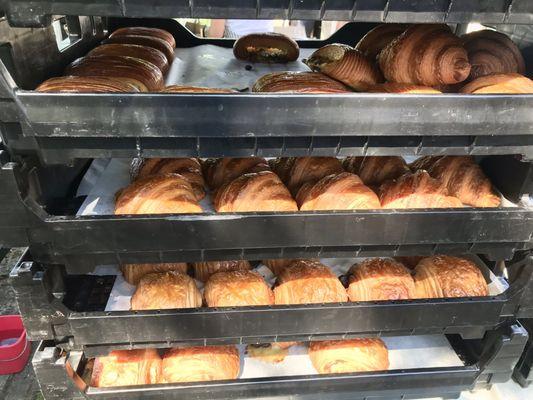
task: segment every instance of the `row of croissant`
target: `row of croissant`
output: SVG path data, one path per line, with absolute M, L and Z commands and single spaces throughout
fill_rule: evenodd
M 489 180 L 471 156 L 424 156 L 409 165 L 400 157 L 388 156 L 370 156 L 366 157 L 349 157 L 343 160 L 332 157 L 294 157 L 273 159 L 268 162 L 259 157 L 209 159 L 205 161 L 193 158 L 153 159 L 135 159 L 132 164 L 132 183 L 118 192 L 116 197 L 115 214 L 194 213 L 202 213 L 199 201 L 206 195 L 206 184 L 211 189 L 214 207 L 217 212 L 338 210 L 394 208 L 445 208 L 469 206 L 480 207 L 498 207 L 501 202 L 500 196 L 495 192 Z
M 488 284 L 478 266 L 472 261 L 462 258 L 442 255 L 417 259 L 413 270 L 407 267 L 409 261 L 384 258 L 369 259 L 351 266 L 344 280 L 346 287 L 330 268 L 316 260 L 268 260 L 264 263 L 276 274 L 276 280 L 273 289 L 257 271 L 253 271 L 248 261 L 205 262 L 192 264 L 196 278 L 205 282 L 203 296 L 194 279 L 187 274 L 187 263 L 168 264 L 125 265 L 121 268 L 127 281 L 137 284 L 131 300 L 131 310 L 197 308 L 204 304 L 208 307 L 230 307 L 330 303 L 369 301 L 381 301 L 432 298 L 488 296 Z

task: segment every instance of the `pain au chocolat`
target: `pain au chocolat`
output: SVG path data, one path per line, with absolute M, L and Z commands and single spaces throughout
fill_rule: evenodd
M 130 44 L 104 44 L 95 48 L 88 53 L 88 56 L 124 56 L 142 59 L 156 66 L 164 74 L 168 71 L 169 63 L 164 53 L 152 47 Z
M 245 35 L 236 40 L 233 47 L 233 51 L 235 58 L 245 61 L 269 63 L 285 63 L 297 60 L 299 55 L 299 47 L 297 43 L 287 36 L 279 33 L 254 33 Z
M 114 77 L 92 76 L 65 76 L 48 79 L 37 87 L 35 91 L 42 92 L 58 92 L 81 93 L 104 93 L 127 92 L 139 92 L 140 90 L 139 86 L 122 79 L 112 78 Z
M 165 56 L 167 60 L 169 65 L 172 64 L 174 57 L 174 48 L 166 40 L 156 37 L 152 36 L 140 35 L 121 35 L 117 36 L 111 37 L 102 42 L 102 44 L 131 44 L 151 47 L 156 49 L 162 52 Z
M 226 307 L 249 306 L 272 305 L 274 302 L 274 295 L 262 276 L 255 272 L 240 270 L 238 271 L 218 272 L 209 277 L 204 289 L 204 296 L 208 307 Z
M 136 35 L 156 37 L 165 40 L 172 48 L 176 48 L 176 43 L 173 35 L 167 31 L 162 29 L 149 27 L 140 27 L 126 27 L 120 28 L 112 32 L 109 37 L 112 38 L 119 36 L 125 36 Z
M 201 262 L 191 263 L 194 270 L 194 277 L 198 280 L 204 282 L 208 280 L 210 276 L 218 272 L 239 271 L 247 271 L 251 269 L 250 262 L 246 260 L 233 260 L 229 261 L 215 261 Z
M 322 94 L 345 93 L 349 93 L 352 91 L 347 86 L 340 82 L 330 78 L 323 74 L 315 72 L 295 72 L 289 71 L 287 72 L 275 72 L 264 75 L 256 81 L 252 88 L 252 92 L 274 92 Z
M 121 271 L 126 281 L 127 282 L 133 285 L 137 285 L 141 278 L 145 275 L 156 272 L 161 272 L 176 271 L 186 275 L 188 268 L 187 263 L 155 263 L 153 264 L 125 264 L 121 266 Z

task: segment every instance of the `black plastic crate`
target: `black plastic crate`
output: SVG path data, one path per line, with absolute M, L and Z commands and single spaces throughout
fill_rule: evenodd
M 530 336 L 523 352 L 514 370 L 513 375 L 513 379 L 523 387 L 529 387 L 529 386 L 533 380 L 533 376 L 532 372 L 533 366 L 533 343 L 532 339 L 533 331 L 533 319 L 522 319 L 521 323 L 528 332 Z

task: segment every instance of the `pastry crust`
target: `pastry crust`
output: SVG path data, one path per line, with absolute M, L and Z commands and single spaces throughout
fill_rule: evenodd
M 271 170 L 267 162 L 264 158 L 256 157 L 247 157 L 245 158 L 230 158 L 208 159 L 203 163 L 203 169 L 206 181 L 209 186 L 212 190 L 216 190 L 222 186 L 231 182 L 235 179 L 245 174 Z
M 171 309 L 176 308 L 196 308 L 202 306 L 202 296 L 193 279 L 188 276 L 175 271 L 151 273 L 145 275 L 141 278 L 131 299 L 131 310 Z
M 377 57 L 382 50 L 392 41 L 406 30 L 410 26 L 407 24 L 386 23 L 388 24 L 381 24 L 372 29 L 356 44 L 355 49 L 359 51 L 371 61 L 377 61 Z
M 354 302 L 361 301 L 383 301 L 392 300 L 411 299 L 416 297 L 415 285 L 410 271 L 402 264 L 391 259 L 378 258 L 374 259 L 368 259 L 359 264 L 352 266 L 350 270 L 349 285 L 347 291 L 349 299 Z
M 121 271 L 127 283 L 134 285 L 137 285 L 142 277 L 147 274 L 156 272 L 160 272 L 175 271 L 186 275 L 188 267 L 186 263 L 157 263 L 155 264 L 125 264 L 121 266 Z
M 280 273 L 274 289 L 275 303 L 280 305 L 343 302 L 347 302 L 347 294 L 345 289 L 337 277 L 333 274 L 329 268 L 317 261 L 313 260 L 297 260 Z
M 174 85 L 170 85 L 161 90 L 162 93 L 236 93 L 236 91 L 230 89 L 216 88 L 202 87 L 192 86 Z
M 249 357 L 254 358 L 266 363 L 275 364 L 283 362 L 285 358 L 289 352 L 289 348 L 298 342 L 276 342 L 274 343 L 265 343 L 257 345 L 251 344 L 246 346 L 246 352 Z
M 461 88 L 460 92 L 468 94 L 529 94 L 533 93 L 533 81 L 527 77 L 514 73 L 509 73 L 505 74 L 497 74 L 480 77 L 468 83 Z
M 112 351 L 108 356 L 96 358 L 94 364 L 91 380 L 91 386 L 96 387 L 108 387 L 138 385 L 153 384 L 158 383 L 161 372 L 161 359 L 156 349 L 145 349 L 143 350 L 122 350 Z
M 162 52 L 165 56 L 169 65 L 172 64 L 174 57 L 174 49 L 169 43 L 169 42 L 161 38 L 153 36 L 139 35 L 120 35 L 111 37 L 103 41 L 102 44 L 131 44 L 151 47 L 156 49 Z
M 251 271 L 229 271 L 227 272 L 217 272 L 210 277 L 205 286 L 204 295 L 208 307 L 226 307 L 249 306 L 272 305 L 274 302 L 274 297 L 272 291 L 263 278 L 258 273 Z
M 198 280 L 204 282 L 208 280 L 210 276 L 218 272 L 241 271 L 246 271 L 251 270 L 251 266 L 248 260 L 232 260 L 230 261 L 216 261 L 202 262 L 192 263 L 194 271 L 194 277 Z
M 411 172 L 403 157 L 393 156 L 367 156 L 365 157 L 346 157 L 343 161 L 343 166 L 345 170 L 354 174 L 358 175 L 365 185 L 371 186 L 378 186 L 387 180 L 396 179 L 405 174 Z
M 126 56 L 141 59 L 154 65 L 164 74 L 169 70 L 169 63 L 164 53 L 152 47 L 133 44 L 103 44 L 90 51 L 87 55 L 90 56 Z
M 167 41 L 172 48 L 176 48 L 176 43 L 174 38 L 172 34 L 165 30 L 157 28 L 145 27 L 124 27 L 116 30 L 108 37 L 112 38 L 124 35 L 139 35 L 157 37 Z
M 388 351 L 384 342 L 380 339 L 371 339 L 355 339 L 332 341 L 323 341 L 311 342 L 309 346 L 309 356 L 313 365 L 319 374 L 346 373 L 388 370 L 389 366 Z
M 233 51 L 235 58 L 240 60 L 254 62 L 277 63 L 285 63 L 297 60 L 299 56 L 299 46 L 294 40 L 287 36 L 279 33 L 254 33 L 242 36 L 235 41 Z
M 488 286 L 482 274 L 476 264 L 469 260 L 456 257 L 442 255 L 425 258 L 420 261 L 415 269 L 415 276 L 414 276 L 417 298 L 471 297 L 482 296 L 488 296 Z
M 338 93 L 350 93 L 351 91 L 349 87 L 320 73 L 310 72 L 300 72 L 289 71 L 285 72 L 275 72 L 264 75 L 256 81 L 252 88 L 252 92 L 266 92 L 289 93 L 331 94 Z
M 188 382 L 193 382 L 236 379 L 240 371 L 240 358 L 237 348 L 233 346 L 199 346 L 197 347 L 175 348 L 167 352 L 163 357 L 161 378 L 159 383 Z
M 130 82 L 112 77 L 94 76 L 68 76 L 64 77 L 59 77 L 48 79 L 37 87 L 35 91 L 42 92 L 59 92 L 82 93 L 101 93 L 124 92 L 140 92 L 139 84 L 134 84 Z
M 280 273 L 291 264 L 295 261 L 297 260 L 295 259 L 270 259 L 268 260 L 262 260 L 262 263 L 268 267 L 274 275 L 279 276 Z

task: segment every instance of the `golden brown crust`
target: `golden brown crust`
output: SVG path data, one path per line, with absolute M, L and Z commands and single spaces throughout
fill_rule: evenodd
M 206 282 L 210 276 L 218 272 L 239 271 L 247 271 L 251 269 L 250 261 L 244 260 L 233 260 L 231 261 L 220 261 L 198 262 L 192 264 L 194 271 L 194 277 L 202 282 Z
M 289 348 L 297 343 L 295 342 L 277 342 L 273 343 L 265 343 L 257 345 L 251 344 L 246 346 L 246 353 L 249 357 L 257 359 L 263 362 L 268 363 L 274 364 L 282 362 L 289 353 Z
M 196 308 L 202 306 L 202 296 L 193 279 L 187 275 L 174 271 L 148 273 L 141 278 L 131 299 L 131 310 L 171 309 L 176 308 Z
M 347 291 L 350 301 L 383 301 L 392 300 L 411 299 L 416 297 L 415 285 L 410 271 L 402 264 L 392 259 L 375 258 L 377 259 L 367 259 L 359 264 L 355 264 L 350 270 L 349 285 Z
M 343 166 L 345 170 L 354 174 L 358 175 L 365 185 L 372 186 L 380 185 L 385 181 L 392 179 L 396 179 L 405 174 L 411 172 L 403 157 L 393 156 L 367 156 L 365 157 L 348 157 L 343 160 Z
M 468 77 L 470 70 L 467 53 L 461 43 L 460 39 L 453 34 L 447 25 L 441 24 L 418 24 L 411 26 L 385 47 L 379 56 L 379 63 L 381 70 L 388 81 L 429 86 L 452 84 L 464 81 Z
M 410 269 L 414 269 L 419 262 L 424 258 L 426 257 L 422 256 L 397 256 L 399 257 L 394 257 L 395 260 L 401 263 L 405 266 Z
M 131 44 L 151 47 L 156 49 L 162 52 L 165 56 L 167 60 L 169 65 L 173 63 L 174 57 L 174 48 L 170 45 L 168 41 L 155 36 L 137 35 L 120 35 L 111 37 L 101 43 L 104 44 Z
M 121 266 L 121 271 L 126 281 L 127 282 L 133 285 L 137 285 L 143 276 L 149 273 L 175 271 L 186 275 L 188 267 L 186 263 L 157 263 L 155 264 L 125 264 Z
M 232 346 L 199 346 L 197 347 L 175 348 L 170 350 L 163 356 L 161 377 L 159 383 L 188 382 L 236 379 L 240 371 L 240 360 L 239 353 L 236 347 Z
M 323 74 L 314 72 L 292 72 L 275 72 L 264 75 L 256 81 L 252 88 L 252 92 L 276 92 L 299 93 L 321 94 L 344 93 L 350 93 L 351 91 L 349 87 Z
M 252 33 L 241 37 L 236 40 L 234 44 L 233 51 L 235 58 L 245 61 L 256 62 L 279 63 L 284 63 L 297 60 L 299 56 L 299 46 L 294 40 L 285 35 L 278 33 Z
M 119 36 L 126 35 L 139 35 L 157 37 L 166 41 L 167 41 L 172 48 L 176 48 L 176 43 L 174 38 L 172 34 L 165 30 L 157 28 L 145 27 L 123 27 L 125 28 L 120 28 L 114 31 L 109 37 L 112 38 Z
M 82 93 L 101 93 L 124 92 L 140 92 L 139 86 L 123 80 L 111 77 L 95 76 L 66 76 L 48 79 L 37 87 L 35 91 L 42 92 L 59 92 Z
M 177 213 L 201 213 L 202 209 L 198 203 L 192 187 L 188 180 L 179 174 L 162 174 L 160 175 L 154 175 L 139 179 L 120 191 L 117 197 L 115 205 L 115 214 L 154 214 Z
M 262 263 L 268 267 L 274 275 L 279 276 L 280 273 L 291 264 L 295 261 L 297 260 L 295 259 L 270 259 L 268 260 L 262 260 Z
M 191 86 L 174 85 L 170 85 L 161 90 L 162 93 L 236 93 L 236 91 L 230 89 L 214 88 Z
M 417 298 L 469 297 L 482 296 L 487 296 L 489 292 L 487 284 L 477 265 L 471 261 L 460 258 L 442 255 L 425 258 L 420 261 L 415 269 L 415 274 L 414 278 L 416 288 Z
M 464 207 L 459 199 L 448 195 L 448 191 L 441 181 L 434 179 L 425 171 L 420 170 L 413 173 L 406 174 L 395 180 L 388 181 L 382 184 L 379 189 L 380 200 L 383 208 L 395 208 L 399 209 L 412 208 L 445 208 Z
M 278 278 L 274 289 L 275 303 L 279 305 L 342 302 L 347 302 L 347 294 L 345 289 L 337 277 L 333 274 L 329 268 L 317 261 L 313 260 L 297 260 L 281 272 Z
M 91 386 L 96 387 L 108 387 L 138 385 L 153 384 L 158 383 L 161 372 L 161 359 L 156 349 L 145 349 L 143 350 L 119 350 L 113 351 L 104 357 L 96 357 L 91 380 Z
M 169 63 L 164 53 L 152 47 L 130 44 L 104 44 L 95 48 L 88 53 L 88 56 L 126 56 L 141 59 L 154 65 L 164 74 L 169 70 Z
M 274 302 L 274 297 L 272 291 L 263 278 L 257 272 L 238 270 L 240 271 L 217 272 L 210 277 L 205 285 L 204 296 L 208 307 L 228 307 L 249 306 L 272 305 Z
M 313 72 L 320 72 L 347 85 L 359 91 L 365 90 L 369 86 L 374 85 L 384 80 L 381 73 L 377 67 L 359 51 L 349 46 L 341 44 L 328 44 L 317 50 L 311 55 L 309 59 L 303 61 Z
M 380 52 L 393 40 L 405 31 L 410 26 L 407 24 L 381 24 L 372 29 L 356 44 L 355 49 L 359 51 L 371 61 L 375 61 Z
M 410 94 L 438 94 L 443 92 L 431 87 L 411 84 L 407 83 L 385 82 L 385 83 L 374 85 L 367 88 L 366 89 L 367 92 L 376 93 L 387 93 Z
M 381 371 L 388 370 L 389 366 L 388 351 L 384 342 L 380 339 L 368 339 L 355 339 L 332 341 L 323 341 L 311 342 L 309 346 L 309 356 L 313 365 L 319 374 L 363 372 L 368 371 Z
M 461 88 L 460 92 L 468 94 L 529 94 L 533 93 L 533 81 L 527 77 L 514 73 L 509 73 L 507 74 L 498 74 L 483 76 L 476 79 L 470 82 Z
M 208 159 L 204 162 L 203 167 L 204 175 L 207 183 L 212 190 L 215 190 L 224 185 L 245 174 L 264 171 L 268 171 L 270 168 L 267 162 L 264 158 L 256 157 L 247 157 L 245 158 L 230 158 Z
M 296 203 L 277 175 L 270 171 L 261 171 L 263 172 L 245 174 L 235 179 L 227 185 L 221 187 L 217 192 L 214 201 L 214 206 L 217 212 L 240 212 L 263 211 L 299 211 Z

